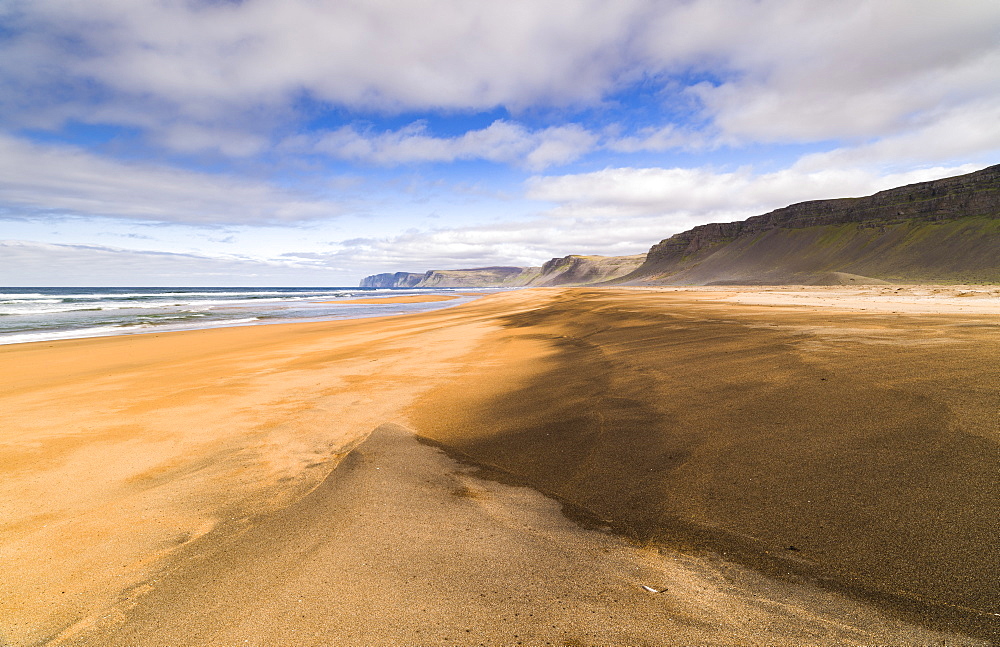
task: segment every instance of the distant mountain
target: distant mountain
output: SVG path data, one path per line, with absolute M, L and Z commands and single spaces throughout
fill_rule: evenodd
M 392 288 L 421 287 L 518 287 L 527 285 L 541 272 L 541 268 L 507 267 L 487 267 L 480 268 L 453 270 L 431 270 L 422 274 L 403 272 L 379 274 L 369 276 L 362 280 L 360 287 Z
M 645 254 L 631 256 L 613 257 L 573 255 L 548 261 L 541 267 L 493 267 L 452 270 L 432 270 L 422 274 L 402 272 L 371 275 L 362 280 L 360 287 L 512 287 L 558 285 L 580 285 L 612 280 L 630 273 L 640 266 L 645 258 Z
M 701 225 L 656 243 L 646 255 L 611 257 L 573 255 L 550 260 L 539 268 L 502 267 L 374 275 L 362 280 L 363 287 L 470 287 L 617 284 L 621 285 L 818 284 L 910 283 L 923 282 L 1000 283 L 1000 164 L 973 173 L 886 190 L 867 197 L 811 201 L 799 203 L 742 221 Z

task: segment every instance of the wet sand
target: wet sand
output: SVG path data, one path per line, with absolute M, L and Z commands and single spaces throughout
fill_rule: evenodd
M 319 303 L 331 304 L 349 303 L 354 304 L 377 304 L 410 303 L 418 303 L 439 302 L 453 300 L 465 295 L 410 295 L 408 296 L 384 297 L 363 298 L 355 299 L 344 299 L 332 301 L 325 301 Z
M 995 312 L 873 313 L 856 308 L 860 289 L 829 289 L 826 303 L 733 303 L 740 290 L 564 289 L 506 292 L 443 311 L 399 317 L 30 344 L 0 348 L 0 471 L 0 568 L 0 644 L 166 645 L 291 644 L 933 644 L 980 644 L 997 633 L 998 436 L 1000 325 Z M 415 441 L 414 434 L 443 443 L 443 449 Z

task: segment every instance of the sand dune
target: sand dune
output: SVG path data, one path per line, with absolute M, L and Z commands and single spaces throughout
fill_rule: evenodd
M 895 298 L 875 288 L 820 288 L 811 302 L 765 295 L 758 305 L 742 290 L 548 289 L 498 294 L 442 311 L 403 317 L 29 344 L 0 348 L 0 471 L 0 570 L 0 644 L 164 645 L 293 644 L 930 644 L 980 644 L 998 632 L 997 491 L 1000 328 L 987 297 L 976 313 L 945 302 L 934 314 L 860 311 L 857 299 Z M 438 441 L 452 457 L 414 439 L 414 434 Z

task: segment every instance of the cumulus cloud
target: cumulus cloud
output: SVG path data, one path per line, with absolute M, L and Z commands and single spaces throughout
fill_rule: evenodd
M 612 1 L 512 0 L 502 3 L 470 3 L 463 0 L 375 0 L 363 3 L 319 3 L 308 0 L 247 0 L 243 2 L 121 2 L 117 0 L 10 0 L 0 11 L 9 31 L 0 43 L 0 79 L 4 112 L 20 123 L 56 123 L 67 118 L 133 123 L 154 129 L 177 120 L 204 128 L 238 122 L 242 129 L 280 124 L 302 96 L 355 110 L 487 110 L 497 107 L 596 105 L 639 79 L 697 99 L 722 136 L 730 141 L 811 141 L 845 137 L 874 137 L 935 120 L 937 108 L 974 102 L 996 93 L 1000 58 L 1000 4 L 978 0 L 897 0 L 841 2 L 764 0 Z M 189 148 L 197 138 L 177 132 L 163 141 Z M 644 148 L 669 145 L 673 134 L 666 130 Z M 254 145 L 245 141 L 234 152 L 242 155 Z
M 850 0 L 834 3 L 812 0 L 791 4 L 777 0 L 747 3 L 736 0 L 700 0 L 679 5 L 653 18 L 644 36 L 649 55 L 658 61 L 701 59 L 722 72 L 720 82 L 701 82 L 686 90 L 700 99 L 720 132 L 734 141 L 813 141 L 838 138 L 867 138 L 889 134 L 935 120 L 941 107 L 957 106 L 995 95 L 998 86 L 995 70 L 1000 66 L 1000 4 L 976 0 L 942 3 L 935 0 Z
M 840 147 L 832 150 L 805 156 L 795 164 L 795 169 L 802 171 L 859 166 L 870 168 L 888 168 L 965 160 L 975 161 L 985 165 L 997 162 L 996 155 L 1000 148 L 1000 99 L 990 99 L 959 106 L 953 106 L 939 109 L 933 120 L 907 131 L 855 146 Z
M 462 0 L 374 0 L 363 3 L 318 3 L 311 0 L 146 3 L 97 0 L 81 4 L 72 0 L 14 0 L 7 4 L 4 19 L 19 33 L 4 45 L 0 66 L 6 78 L 23 86 L 55 85 L 70 78 L 91 80 L 133 99 L 153 98 L 192 118 L 202 119 L 245 103 L 281 104 L 301 92 L 332 103 L 358 108 L 490 108 L 497 105 L 529 105 L 541 99 L 561 103 L 598 100 L 626 65 L 622 48 L 644 0 L 577 3 L 530 0 L 513 0 L 503 3 L 469 3 Z
M 156 143 L 169 150 L 184 153 L 199 153 L 205 151 L 219 152 L 226 156 L 240 158 L 252 156 L 263 152 L 271 143 L 269 138 L 249 131 L 225 126 L 207 126 L 202 124 L 181 122 L 163 125 L 151 137 Z
M 207 174 L 150 164 L 122 162 L 96 155 L 74 147 L 38 144 L 0 134 L 0 217 L 18 217 L 44 214 L 102 216 L 161 222 L 206 224 L 223 223 L 289 223 L 336 216 L 345 209 L 340 205 L 278 188 L 263 182 Z
M 521 124 L 507 120 L 496 120 L 490 126 L 451 137 L 441 137 L 430 134 L 425 122 L 418 121 L 395 131 L 369 132 L 346 126 L 333 131 L 293 136 L 282 143 L 281 148 L 286 151 L 317 153 L 344 160 L 386 166 L 427 162 L 444 163 L 468 160 L 481 160 L 510 164 L 533 172 L 574 162 L 591 153 L 604 150 L 626 153 L 647 152 L 662 152 L 674 149 L 702 149 L 710 145 L 705 135 L 672 126 L 638 128 L 635 134 L 620 136 L 620 126 L 612 123 L 599 134 L 574 123 L 532 130 Z
M 545 217 L 517 221 L 430 231 L 413 231 L 387 237 L 354 239 L 339 242 L 326 258 L 326 262 L 335 267 L 367 268 L 367 274 L 395 271 L 425 271 L 431 269 L 457 269 L 498 265 L 537 266 L 553 257 L 575 254 L 627 255 L 646 251 L 652 243 L 653 229 L 650 222 L 641 218 L 615 222 L 597 219 L 578 219 L 571 228 Z
M 708 168 L 612 168 L 590 173 L 531 178 L 527 184 L 527 197 L 556 204 L 549 214 L 560 217 L 604 219 L 609 229 L 616 221 L 634 217 L 657 217 L 663 232 L 674 233 L 693 224 L 741 219 L 805 200 L 861 196 L 892 187 L 969 172 L 977 168 L 971 165 L 926 168 L 885 175 L 862 167 L 815 168 L 803 163 L 803 169 L 797 166 L 771 173 L 758 174 L 747 168 L 731 172 L 721 172 Z
M 254 286 L 299 284 L 306 280 L 315 285 L 351 282 L 354 276 L 337 275 L 320 264 L 304 264 L 295 260 L 260 260 L 232 257 L 174 253 L 128 249 L 104 246 L 53 244 L 0 239 L 0 275 L 6 277 L 7 285 L 37 286 L 42 285 L 101 285 L 114 286 L 151 285 Z
M 686 149 L 693 150 L 705 148 L 710 145 L 710 138 L 703 133 L 677 127 L 671 124 L 658 127 L 647 127 L 639 129 L 635 134 L 608 139 L 604 145 L 605 149 L 625 153 L 648 152 L 662 152 L 675 149 Z
M 522 125 L 505 120 L 497 120 L 484 129 L 467 131 L 461 135 L 452 137 L 440 137 L 429 134 L 425 123 L 417 122 L 399 130 L 372 134 L 361 132 L 348 125 L 335 131 L 291 138 L 284 144 L 286 149 L 323 153 L 332 157 L 359 162 L 390 166 L 415 162 L 452 162 L 460 160 L 484 160 L 514 164 L 535 171 L 554 165 L 572 162 L 593 149 L 599 138 L 578 125 L 572 124 L 531 131 Z

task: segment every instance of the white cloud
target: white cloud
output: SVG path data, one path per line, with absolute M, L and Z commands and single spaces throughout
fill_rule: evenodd
M 561 103 L 599 100 L 624 65 L 623 47 L 644 0 L 578 3 L 548 0 L 513 0 L 503 3 L 470 3 L 463 0 L 373 0 L 363 3 L 318 3 L 311 0 L 249 0 L 238 3 L 194 2 L 122 2 L 118 0 L 93 0 L 84 4 L 70 0 L 15 0 L 7 5 L 6 22 L 24 32 L 6 45 L 0 66 L 8 78 L 23 84 L 57 83 L 61 69 L 71 78 L 90 79 L 136 100 L 145 96 L 172 106 L 195 120 L 219 115 L 245 104 L 282 104 L 303 90 L 319 99 L 356 108 L 490 108 L 499 104 L 528 105 L 540 99 Z
M 1000 87 L 995 70 L 1000 68 L 1000 4 L 982 0 L 961 0 L 945 3 L 934 0 L 849 0 L 834 3 L 812 0 L 793 3 L 775 0 L 748 3 L 737 0 L 702 0 L 678 5 L 654 18 L 644 35 L 650 56 L 659 61 L 702 60 L 711 72 L 721 73 L 721 83 L 701 83 L 690 90 L 703 102 L 716 127 L 732 141 L 813 141 L 838 138 L 870 138 L 893 133 L 935 120 L 938 110 L 994 96 Z
M 9 217 L 44 214 L 101 216 L 163 222 L 211 224 L 216 223 L 288 223 L 336 216 L 344 210 L 342 206 L 332 202 L 314 199 L 264 183 L 227 176 L 212 175 L 143 163 L 126 163 L 98 156 L 73 147 L 35 144 L 0 134 L 0 206 L 7 210 Z
M 248 157 L 264 151 L 270 143 L 268 138 L 247 131 L 221 126 L 209 126 L 184 122 L 164 125 L 153 135 L 159 144 L 167 149 L 183 153 L 197 153 L 205 151 L 217 151 L 229 157 Z
M 1000 151 L 1000 98 L 940 109 L 934 119 L 921 126 L 859 146 L 838 148 L 830 151 L 805 156 L 794 167 L 802 171 L 859 166 L 870 168 L 888 168 L 933 163 L 937 164 L 976 160 L 981 165 L 994 164 Z
M 657 2 L 652 0 L 512 0 L 502 3 L 459 0 L 373 0 L 364 3 L 258 0 L 238 2 L 125 2 L 121 0 L 9 0 L 0 11 L 10 31 L 0 45 L 0 109 L 13 124 L 54 127 L 66 119 L 135 125 L 156 133 L 154 140 L 183 151 L 213 148 L 235 156 L 251 154 L 272 134 L 299 117 L 293 107 L 303 97 L 354 110 L 398 111 L 519 109 L 540 106 L 598 105 L 639 79 L 672 95 L 685 92 L 703 105 L 708 131 L 722 143 L 876 138 L 934 125 L 944 112 L 995 97 L 998 91 L 1000 4 L 989 0 L 845 0 L 834 4 L 824 0 L 694 0 Z M 358 142 L 357 155 L 424 159 L 468 159 L 458 142 L 428 141 L 411 132 L 399 141 Z M 581 132 L 552 133 L 539 147 L 512 157 L 537 169 L 571 159 L 587 146 Z M 608 144 L 618 152 L 661 151 L 701 140 L 664 125 Z M 510 145 L 512 133 L 474 133 L 503 136 L 497 145 Z M 216 139 L 207 133 L 222 128 L 232 135 Z
M 571 162 L 594 149 L 599 138 L 580 126 L 573 124 L 531 131 L 519 124 L 504 120 L 496 120 L 486 128 L 468 131 L 455 137 L 440 137 L 429 134 L 425 122 L 416 122 L 398 130 L 373 134 L 358 132 L 355 128 L 346 126 L 331 132 L 291 138 L 283 144 L 286 150 L 316 151 L 340 159 L 387 166 L 419 162 L 453 162 L 459 160 L 484 160 L 512 164 L 536 171 L 552 166 Z
M 458 269 L 499 265 L 536 266 L 554 257 L 575 254 L 627 255 L 646 251 L 652 243 L 658 241 L 649 221 L 641 218 L 618 221 L 577 219 L 570 228 L 563 223 L 544 217 L 517 221 L 433 231 L 417 231 L 391 236 L 343 241 L 327 257 L 327 263 L 337 267 L 367 268 L 366 274 L 400 271 L 421 272 L 431 269 Z
M 747 168 L 732 172 L 719 172 L 709 168 L 613 168 L 590 173 L 532 178 L 527 182 L 527 197 L 556 204 L 549 214 L 557 217 L 601 219 L 604 229 L 610 231 L 617 223 L 634 217 L 653 218 L 660 228 L 653 236 L 663 237 L 697 224 L 742 219 L 806 200 L 862 196 L 896 186 L 969 172 L 977 167 L 966 165 L 955 167 L 935 167 L 885 174 L 859 167 L 849 167 L 818 169 L 793 167 L 772 173 L 758 174 Z
M 0 276 L 5 276 L 5 284 L 11 286 L 44 286 L 91 285 L 122 286 L 143 285 L 258 286 L 300 284 L 324 285 L 339 284 L 351 285 L 355 279 L 351 273 L 338 275 L 320 264 L 307 264 L 294 259 L 284 262 L 277 260 L 268 261 L 231 257 L 146 251 L 100 246 L 49 244 L 25 241 L 0 240 Z
M 541 171 L 550 167 L 571 163 L 590 153 L 603 150 L 629 153 L 649 151 L 662 152 L 669 150 L 703 148 L 708 145 L 703 135 L 671 126 L 641 128 L 635 135 L 617 136 L 621 128 L 611 124 L 600 135 L 574 123 L 531 131 L 521 124 L 505 120 L 496 120 L 490 126 L 451 137 L 440 137 L 429 134 L 426 122 L 415 122 L 398 130 L 375 133 L 359 131 L 348 125 L 330 132 L 294 136 L 282 143 L 281 149 L 293 152 L 318 152 L 339 159 L 385 166 L 426 162 L 453 162 L 463 160 L 483 160 L 514 165 L 532 171 Z
M 622 137 L 609 139 L 605 144 L 605 148 L 613 151 L 625 153 L 648 152 L 662 152 L 675 149 L 688 149 L 693 150 L 707 147 L 709 143 L 705 135 L 694 131 L 679 128 L 671 124 L 659 127 L 647 127 L 639 129 L 636 134 Z
M 545 168 L 552 165 L 559 165 L 573 161 L 593 147 L 597 140 L 595 136 L 578 126 L 574 125 L 548 128 L 540 133 L 540 143 L 526 157 L 526 167 L 533 170 Z

